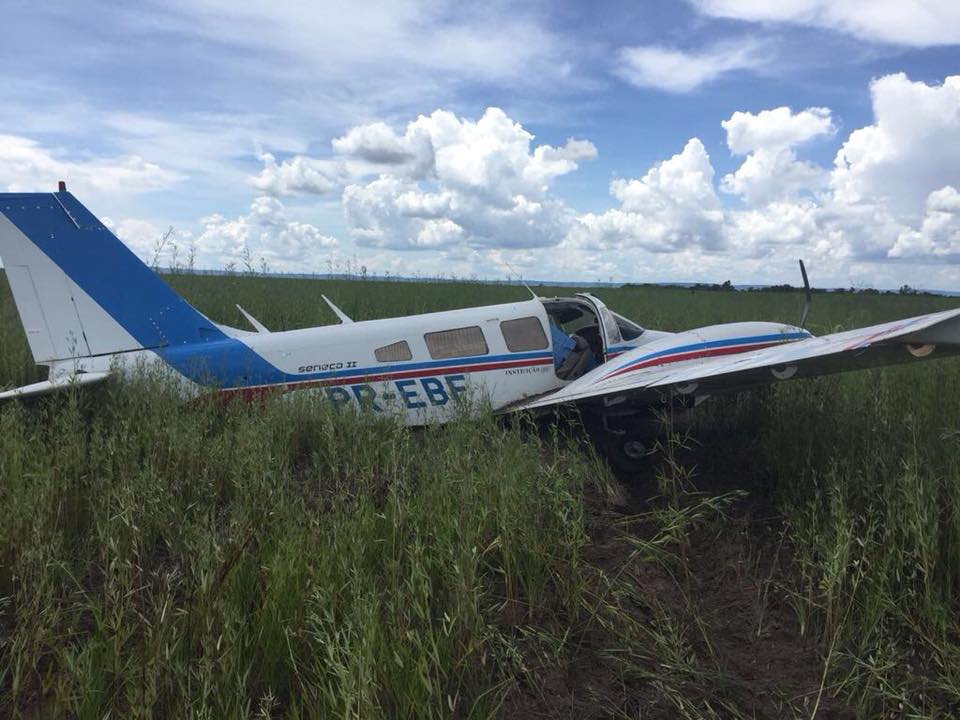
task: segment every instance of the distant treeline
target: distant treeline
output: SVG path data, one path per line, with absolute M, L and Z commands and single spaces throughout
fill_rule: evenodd
M 154 265 L 154 270 L 162 275 L 249 276 L 280 278 L 311 279 L 327 281 L 359 281 L 372 280 L 417 283 L 466 283 L 480 285 L 503 285 L 536 287 L 607 288 L 677 288 L 713 292 L 798 292 L 804 289 L 787 283 L 774 285 L 735 285 L 729 280 L 719 283 L 652 282 L 648 283 L 621 283 L 600 280 L 579 282 L 554 280 L 526 279 L 519 277 L 491 278 L 472 276 L 458 276 L 454 273 L 431 276 L 423 275 L 409 276 L 367 273 L 365 267 L 359 272 L 305 273 L 272 271 L 253 267 L 220 269 L 189 268 L 184 266 L 166 267 Z M 960 293 L 948 291 L 918 289 L 906 284 L 895 290 L 883 290 L 872 288 L 811 288 L 811 292 L 868 295 L 954 296 Z M 0 264 L 0 275 L 5 272 Z
M 686 289 L 693 291 L 726 292 L 802 292 L 805 288 L 792 285 L 788 283 L 772 285 L 753 285 L 735 286 L 729 279 L 721 283 L 625 283 L 623 288 L 659 288 L 668 287 Z M 908 295 L 939 296 L 947 293 L 917 289 L 905 284 L 897 290 L 883 290 L 872 288 L 811 288 L 811 293 L 841 293 L 863 295 Z

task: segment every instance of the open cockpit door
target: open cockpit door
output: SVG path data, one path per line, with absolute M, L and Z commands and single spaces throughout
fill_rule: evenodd
M 598 319 L 599 333 L 602 344 L 603 358 L 604 362 L 608 359 L 609 349 L 622 343 L 623 340 L 620 329 L 613 314 L 601 300 L 589 293 L 579 293 L 575 295 L 587 302 L 594 310 Z

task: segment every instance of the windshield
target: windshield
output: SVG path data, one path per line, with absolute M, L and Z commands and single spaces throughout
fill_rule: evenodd
M 643 334 L 644 330 L 641 326 L 614 312 L 613 315 L 623 340 L 628 341 L 638 338 Z

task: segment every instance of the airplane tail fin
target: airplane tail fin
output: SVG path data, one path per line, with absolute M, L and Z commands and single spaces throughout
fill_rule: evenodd
M 203 341 L 222 336 L 218 328 L 176 293 L 73 196 L 61 182 L 59 193 L 0 193 L 0 255 L 34 359 L 40 365 L 60 360 L 96 356 Z

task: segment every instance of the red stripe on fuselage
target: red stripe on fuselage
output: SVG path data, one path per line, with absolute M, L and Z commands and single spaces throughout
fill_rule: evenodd
M 316 387 L 360 384 L 412 378 L 439 376 L 453 374 L 464 374 L 514 368 L 552 364 L 552 358 L 535 358 L 530 359 L 489 363 L 479 363 L 457 366 L 445 366 L 405 371 L 397 371 L 385 373 L 368 374 L 313 380 L 295 381 L 287 383 L 223 389 L 219 393 L 225 400 L 240 396 L 246 401 L 254 400 L 273 393 L 288 392 Z
M 735 354 L 779 344 L 782 341 L 774 341 L 744 345 L 735 345 L 696 350 L 653 358 L 649 360 L 622 368 L 605 377 L 604 380 L 637 370 L 649 367 L 706 357 Z

